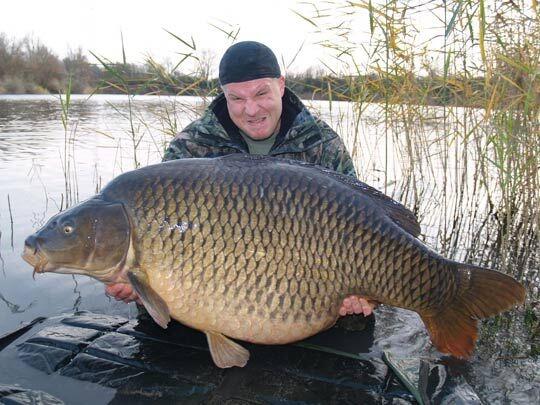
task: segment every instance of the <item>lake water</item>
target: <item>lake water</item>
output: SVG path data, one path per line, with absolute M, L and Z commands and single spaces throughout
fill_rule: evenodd
M 91 196 L 116 175 L 131 169 L 160 161 L 163 149 L 174 132 L 190 122 L 203 107 L 206 100 L 189 97 L 168 97 L 140 96 L 129 101 L 126 96 L 72 96 L 66 129 L 62 124 L 62 108 L 58 96 L 0 96 L 0 336 L 21 324 L 40 316 L 49 316 L 81 310 L 136 317 L 136 306 L 117 302 L 105 296 L 103 285 L 87 277 L 48 274 L 32 279 L 32 269 L 20 257 L 25 239 L 61 208 Z M 415 176 L 414 194 L 405 186 L 409 178 L 403 167 L 399 149 L 388 145 L 382 131 L 399 131 L 400 128 L 388 128 L 368 109 L 360 123 L 353 121 L 352 106 L 346 103 L 312 102 L 311 106 L 328 122 L 342 134 L 351 133 L 352 126 L 359 126 L 362 137 L 355 139 L 346 137 L 362 179 L 404 202 L 411 202 L 418 213 L 423 229 L 423 238 L 430 246 L 454 258 L 479 262 L 482 254 L 471 232 L 485 223 L 486 215 L 472 215 L 470 210 L 482 211 L 486 204 L 485 194 L 466 187 L 465 197 L 456 198 L 460 174 L 449 169 L 463 164 L 459 148 L 439 165 L 446 167 L 444 172 L 437 172 L 438 163 L 429 162 L 435 172 Z M 537 360 L 528 358 L 506 361 L 481 357 L 485 350 L 480 346 L 479 353 L 463 373 L 485 401 L 531 403 L 540 402 L 540 379 Z M 438 355 L 430 348 L 422 325 L 416 314 L 382 308 L 377 322 L 384 322 L 384 328 L 376 328 L 375 341 L 380 349 L 396 350 L 402 355 Z M 432 136 L 440 134 L 440 110 L 430 109 Z M 426 147 L 439 148 L 438 144 L 432 143 Z M 414 195 L 420 188 L 423 198 Z

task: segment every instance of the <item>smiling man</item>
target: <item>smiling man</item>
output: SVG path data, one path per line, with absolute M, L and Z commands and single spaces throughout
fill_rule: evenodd
M 260 154 L 299 160 L 320 165 L 344 174 L 356 177 L 352 161 L 341 139 L 326 123 L 311 114 L 296 95 L 285 86 L 285 79 L 281 74 L 278 62 L 272 50 L 263 44 L 251 40 L 232 45 L 224 54 L 219 65 L 219 80 L 223 93 L 216 97 L 201 117 L 187 126 L 173 139 L 165 153 L 163 161 L 183 158 L 202 157 L 214 157 L 237 153 Z M 362 314 L 369 316 L 374 306 L 364 299 L 354 296 L 345 298 L 339 315 Z M 121 284 L 113 284 L 106 288 L 107 294 L 128 302 L 137 298 L 129 285 Z

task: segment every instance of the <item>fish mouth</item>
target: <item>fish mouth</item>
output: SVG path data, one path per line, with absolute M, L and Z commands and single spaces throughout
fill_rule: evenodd
M 32 276 L 35 279 L 36 272 L 37 273 L 53 272 L 59 268 L 52 264 L 48 259 L 42 250 L 37 246 L 34 248 L 27 246 L 25 246 L 21 257 L 34 268 Z

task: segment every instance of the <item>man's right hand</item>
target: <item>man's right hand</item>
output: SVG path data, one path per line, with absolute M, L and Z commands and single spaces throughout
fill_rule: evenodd
M 129 303 L 135 301 L 140 304 L 142 304 L 137 294 L 133 289 L 131 285 L 127 283 L 113 283 L 105 286 L 105 291 L 106 295 L 114 298 L 118 301 L 124 301 L 125 303 Z

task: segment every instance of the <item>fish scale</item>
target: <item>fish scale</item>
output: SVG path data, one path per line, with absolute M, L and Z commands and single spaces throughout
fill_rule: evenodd
M 494 271 L 445 259 L 417 240 L 420 229 L 415 216 L 403 206 L 364 183 L 314 165 L 268 157 L 244 155 L 234 155 L 215 159 L 185 159 L 147 167 L 121 175 L 108 184 L 99 195 L 52 218 L 43 229 L 27 239 L 24 257 L 38 272 L 56 271 L 63 266 L 69 271 L 92 276 L 106 282 L 122 280 L 130 282 L 153 318 L 164 328 L 172 318 L 206 333 L 214 361 L 219 367 L 244 366 L 249 356 L 248 352 L 228 337 L 257 343 L 280 344 L 302 339 L 334 325 L 344 298 L 356 293 L 372 300 L 417 311 L 426 325 L 432 341 L 439 350 L 462 358 L 471 355 L 477 335 L 477 319 L 496 314 L 524 300 L 524 288 L 512 278 Z M 62 221 L 78 224 L 72 236 L 62 234 Z M 69 249 L 57 249 L 64 242 Z M 88 240 L 95 241 L 92 252 Z

